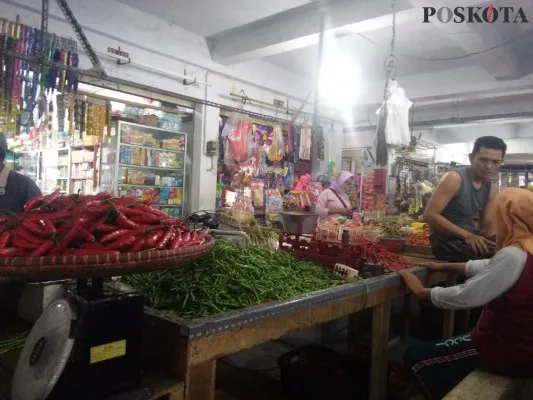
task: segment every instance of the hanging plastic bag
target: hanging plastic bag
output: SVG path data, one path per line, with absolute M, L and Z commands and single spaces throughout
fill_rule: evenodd
M 232 113 L 228 119 L 222 131 L 222 137 L 225 143 L 224 160 L 227 165 L 232 165 L 241 164 L 247 160 L 253 148 L 253 143 L 251 139 L 252 124 L 245 115 L 237 113 Z
M 407 98 L 404 89 L 398 86 L 397 81 L 391 81 L 388 90 L 388 97 L 386 103 L 387 108 L 385 134 L 387 144 L 397 146 L 406 146 L 410 144 L 411 139 L 411 135 L 409 127 L 409 111 L 413 103 Z
M 285 147 L 283 139 L 282 129 L 281 125 L 274 125 L 273 129 L 272 138 L 272 143 L 269 149 L 267 154 L 268 160 L 273 162 L 282 160 L 285 154 Z

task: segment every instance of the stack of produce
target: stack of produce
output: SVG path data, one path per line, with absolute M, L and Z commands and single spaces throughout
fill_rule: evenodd
M 382 237 L 406 236 L 409 232 L 402 228 L 407 227 L 411 223 L 412 219 L 406 216 L 401 215 L 399 216 L 389 216 L 380 218 L 373 222 L 378 228 Z
M 278 247 L 279 231 L 273 227 L 264 227 L 256 224 L 252 224 L 249 226 L 241 228 L 247 234 L 250 239 L 251 244 L 268 248 L 275 250 Z
M 58 191 L 49 195 L 32 199 L 27 202 L 23 213 L 17 214 L 5 213 L 0 219 L 0 257 L 16 256 L 89 255 L 113 254 L 120 252 L 137 252 L 145 250 L 163 250 L 202 244 L 206 241 L 207 232 L 199 233 L 185 228 L 177 219 L 169 218 L 167 214 L 149 205 L 149 201 L 138 201 L 130 197 L 114 197 L 106 192 L 95 195 L 61 195 Z
M 429 226 L 423 223 L 416 222 L 411 224 L 410 228 L 411 230 L 411 235 L 407 238 L 406 243 L 413 246 L 430 247 L 431 245 L 429 240 L 429 236 L 430 232 Z
M 362 240 L 360 244 L 363 250 L 363 258 L 367 263 L 382 264 L 387 272 L 392 272 L 399 271 L 413 267 L 414 264 L 398 254 L 390 252 L 383 246 L 378 243 L 372 241 Z
M 341 284 L 344 280 L 326 269 L 311 263 L 300 262 L 288 252 L 276 251 L 257 246 L 241 247 L 234 243 L 217 240 L 213 252 L 200 257 L 179 268 L 143 274 L 126 276 L 122 278 L 124 282 L 142 291 L 145 295 L 148 305 L 160 310 L 164 310 L 187 319 L 194 319 L 251 306 L 290 298 Z

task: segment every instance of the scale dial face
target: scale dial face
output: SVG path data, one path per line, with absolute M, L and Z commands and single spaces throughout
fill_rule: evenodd
M 68 360 L 74 344 L 74 339 L 70 337 L 71 323 L 76 315 L 70 303 L 64 298 L 49 305 L 34 325 L 30 333 L 19 358 L 13 379 L 12 388 L 12 400 L 41 400 L 47 398 L 57 382 L 63 371 Z

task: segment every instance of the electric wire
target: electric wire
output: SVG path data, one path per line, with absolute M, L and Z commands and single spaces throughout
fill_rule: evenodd
M 461 56 L 448 57 L 438 58 L 428 58 L 416 56 L 398 52 L 396 50 L 395 55 L 407 58 L 423 61 L 437 62 L 444 61 L 448 61 L 464 59 L 475 56 L 483 54 L 494 50 L 508 45 L 521 39 L 527 35 L 532 35 L 531 29 L 517 36 L 497 45 L 492 46 L 483 50 L 466 54 Z M 385 47 L 384 46 L 371 39 L 363 34 L 359 33 L 357 34 L 370 43 L 381 48 Z

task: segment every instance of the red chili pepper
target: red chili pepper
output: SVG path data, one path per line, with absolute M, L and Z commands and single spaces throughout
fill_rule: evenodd
M 180 247 L 181 247 L 182 241 L 182 234 L 181 230 L 178 229 L 176 233 L 176 236 L 172 242 L 170 246 L 170 249 L 176 249 Z
M 170 241 L 173 233 L 173 229 L 172 228 L 168 228 L 164 235 L 162 237 L 157 244 L 156 248 L 157 247 L 160 250 L 162 250 L 166 248 Z
M 0 249 L 0 257 L 13 257 L 21 255 L 21 250 L 18 248 L 12 247 L 8 247 L 10 248 L 6 248 Z
M 126 236 L 119 238 L 106 246 L 106 250 L 112 250 L 125 249 L 129 248 L 135 243 L 137 239 L 133 236 Z
M 120 252 L 111 250 L 101 249 L 87 249 L 83 248 L 85 249 L 77 249 L 72 252 L 72 255 L 78 256 L 95 255 L 120 255 Z
M 52 193 L 44 197 L 43 199 L 46 204 L 52 205 L 61 195 L 59 188 Z
M 98 217 L 108 213 L 110 208 L 110 206 L 106 204 L 95 204 L 91 205 L 87 205 L 84 209 L 84 212 L 91 215 L 92 216 L 98 216 Z M 100 200 L 96 202 L 100 203 Z
M 59 211 L 50 213 L 46 213 L 30 214 L 24 215 L 25 220 L 38 220 L 43 219 L 46 215 L 46 219 L 50 221 L 55 221 L 68 217 L 72 214 L 71 211 L 67 210 L 63 210 Z
M 138 252 L 143 250 L 145 245 L 146 245 L 146 240 L 141 238 L 137 240 L 131 249 L 130 252 Z
M 138 204 L 134 206 L 134 209 L 137 209 L 157 216 L 161 218 L 168 218 L 168 215 L 162 211 L 156 208 L 143 204 Z
M 121 227 L 127 229 L 135 229 L 139 228 L 139 225 L 134 222 L 127 217 L 121 212 L 119 212 L 117 218 L 117 224 Z
M 40 205 L 44 203 L 44 198 L 42 197 L 36 197 L 27 201 L 24 207 L 24 211 L 31 211 L 40 206 Z
M 100 249 L 104 249 L 104 247 L 99 243 L 85 243 L 80 247 L 83 249 L 90 249 L 95 250 Z
M 95 236 L 86 230 L 85 229 L 81 229 L 78 234 L 77 237 L 79 237 L 88 242 L 95 242 Z
M 127 217 L 140 216 L 145 216 L 146 214 L 146 212 L 144 211 L 129 207 L 119 206 L 116 209 L 126 215 Z
M 171 226 L 180 224 L 180 221 L 175 218 L 168 218 L 161 221 L 163 225 Z
M 207 240 L 203 237 L 200 237 L 194 240 L 189 241 L 186 245 L 186 247 L 194 246 L 203 244 Z
M 55 244 L 53 241 L 49 240 L 40 245 L 39 247 L 32 251 L 27 255 L 30 257 L 38 257 L 47 255 L 52 248 L 53 248 Z
M 16 232 L 11 241 L 13 246 L 22 249 L 34 249 L 38 247 L 42 244 L 42 241 L 37 241 L 34 239 L 30 241 L 29 241 L 20 235 L 20 232 Z
M 104 192 L 100 192 L 102 193 L 96 193 L 98 194 L 94 195 L 94 198 L 100 200 L 107 200 L 112 198 L 113 196 L 111 194 Z
M 190 232 L 189 242 L 190 241 L 196 241 L 197 237 L 197 232 L 193 230 L 193 231 Z
M 155 230 L 157 231 L 153 231 L 147 239 L 146 242 L 146 248 L 150 249 L 155 247 L 158 242 L 161 238 L 163 236 L 164 232 L 160 230 Z
M 190 231 L 184 231 L 186 232 L 182 232 L 182 246 L 184 246 L 189 242 L 191 233 Z
M 131 234 L 132 231 L 128 229 L 122 229 L 116 230 L 116 227 L 114 231 L 105 235 L 100 239 L 100 243 L 107 243 L 112 241 L 123 235 L 127 234 Z
M 12 233 L 8 231 L 1 233 L 0 236 L 0 249 L 2 249 L 6 248 L 9 241 L 11 239 Z
M 132 216 L 130 220 L 138 224 L 159 224 L 160 220 L 160 218 L 152 214 L 146 213 L 145 212 L 143 216 Z
M 95 230 L 101 232 L 112 232 L 116 231 L 117 228 L 111 225 L 103 223 L 101 223 L 95 227 Z
M 64 236 L 61 239 L 58 246 L 58 249 L 60 253 L 67 249 L 67 248 L 70 243 L 77 235 L 83 227 L 82 224 L 74 224 L 74 225 L 70 231 Z

